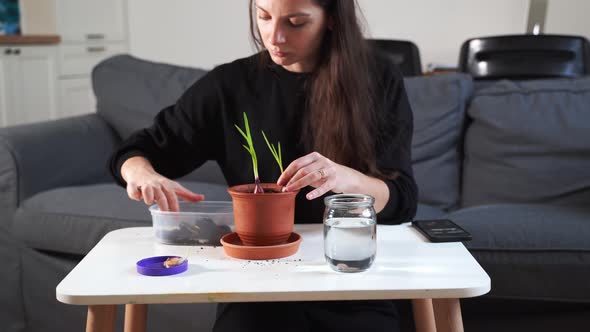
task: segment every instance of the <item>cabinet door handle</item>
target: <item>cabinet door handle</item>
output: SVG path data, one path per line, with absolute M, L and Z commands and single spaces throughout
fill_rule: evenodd
M 15 49 L 14 52 L 15 55 L 19 55 L 21 52 L 21 50 L 19 49 Z
M 105 35 L 103 34 L 96 33 L 86 34 L 86 39 L 91 40 L 104 39 L 105 37 Z
M 9 49 L 5 49 L 4 54 L 7 55 L 11 55 L 12 53 L 12 49 L 8 48 Z
M 88 52 L 93 53 L 103 52 L 107 49 L 104 47 L 88 47 L 87 50 Z

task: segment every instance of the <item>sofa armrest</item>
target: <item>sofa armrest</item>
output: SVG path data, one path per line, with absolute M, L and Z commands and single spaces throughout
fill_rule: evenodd
M 0 128 L 0 206 L 1 214 L 8 212 L 10 216 L 23 200 L 39 192 L 60 187 L 105 182 L 109 180 L 107 164 L 108 158 L 114 150 L 118 140 L 117 136 L 107 123 L 95 114 L 90 114 L 51 121 L 4 128 Z

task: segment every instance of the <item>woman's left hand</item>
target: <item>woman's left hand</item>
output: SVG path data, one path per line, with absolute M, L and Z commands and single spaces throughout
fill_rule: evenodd
M 321 196 L 327 192 L 332 191 L 336 193 L 355 192 L 358 185 L 366 175 L 351 168 L 336 163 L 316 152 L 314 152 L 293 161 L 284 171 L 277 181 L 279 185 L 285 186 L 287 191 L 295 191 L 308 186 L 316 188 L 306 195 L 307 200 L 311 200 Z

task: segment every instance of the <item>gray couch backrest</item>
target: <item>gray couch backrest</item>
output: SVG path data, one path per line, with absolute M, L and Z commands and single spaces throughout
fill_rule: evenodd
M 122 140 L 128 137 L 134 132 L 151 125 L 154 117 L 160 110 L 175 103 L 182 93 L 205 74 L 205 70 L 172 65 L 143 60 L 127 55 L 118 55 L 105 60 L 95 67 L 92 74 L 93 87 L 97 100 L 97 112 L 116 132 Z M 219 168 L 215 162 L 207 162 L 198 169 L 183 178 L 183 180 L 189 180 L 225 184 L 225 180 Z
M 447 210 L 458 206 L 460 199 L 461 138 L 465 116 L 466 106 L 473 90 L 473 82 L 470 76 L 463 74 L 445 74 L 432 77 L 417 77 L 405 79 L 405 85 L 414 116 L 414 129 L 412 145 L 412 162 L 414 174 L 419 190 L 419 202 Z
M 446 74 L 433 77 L 406 78 L 405 83 L 410 103 L 414 113 L 414 131 L 412 149 L 412 160 L 421 202 L 444 209 L 492 203 L 518 203 L 571 202 L 578 204 L 590 201 L 590 101 L 590 78 L 576 79 L 556 79 L 522 82 L 504 81 L 480 83 L 475 90 L 471 76 L 460 74 Z M 151 62 L 124 55 L 111 58 L 98 65 L 93 72 L 93 82 L 97 100 L 98 114 L 112 126 L 121 138 L 126 138 L 134 131 L 149 126 L 157 112 L 174 103 L 187 88 L 205 74 L 204 70 Z M 209 162 L 187 178 L 206 182 L 225 183 L 220 171 L 215 163 Z M 465 160 L 462 159 L 462 141 L 465 140 Z M 464 138 L 466 122 L 469 126 Z
M 409 98 L 414 112 L 413 163 L 415 175 L 420 189 L 420 201 L 446 210 L 459 204 L 460 172 L 460 163 L 458 147 L 466 105 L 472 90 L 472 79 L 466 74 L 453 74 L 434 77 L 418 77 L 405 80 Z M 203 70 L 141 60 L 128 55 L 119 55 L 104 61 L 93 70 L 93 84 L 97 100 L 98 114 L 112 126 L 121 138 L 127 138 L 132 132 L 151 125 L 154 116 L 162 109 L 174 103 L 188 87 L 205 74 Z M 209 162 L 184 179 L 218 183 L 225 183 L 216 163 Z
M 97 113 L 111 125 L 120 137 L 124 139 L 130 136 L 134 131 L 147 127 L 152 124 L 153 117 L 162 109 L 175 103 L 184 91 L 207 72 L 200 69 L 189 68 L 142 60 L 128 55 L 118 55 L 104 61 L 95 67 L 92 73 L 93 88 L 97 99 Z
M 573 79 L 550 79 L 527 81 L 513 81 L 503 80 L 478 86 L 468 109 L 468 115 L 472 120 L 465 136 L 465 159 L 464 163 L 462 207 L 495 203 L 544 203 L 586 206 L 590 203 L 590 77 Z

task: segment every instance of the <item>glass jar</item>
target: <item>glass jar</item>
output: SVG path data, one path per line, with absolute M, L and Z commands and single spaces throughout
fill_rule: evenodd
M 324 199 L 325 209 L 323 221 L 324 225 L 324 249 L 326 261 L 331 268 L 339 272 L 361 272 L 370 268 L 375 258 L 376 252 L 376 213 L 373 206 L 375 200 L 371 195 L 357 194 L 339 194 L 329 196 Z

